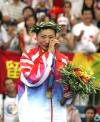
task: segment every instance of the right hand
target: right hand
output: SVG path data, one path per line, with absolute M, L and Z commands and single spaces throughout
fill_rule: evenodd
M 55 49 L 57 44 L 59 44 L 59 41 L 56 39 L 52 39 L 51 41 L 50 39 L 48 51 L 54 53 Z
M 81 39 L 84 33 L 84 31 L 83 29 L 80 33 L 79 38 Z

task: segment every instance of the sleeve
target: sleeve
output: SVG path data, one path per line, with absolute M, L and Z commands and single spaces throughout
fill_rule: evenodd
M 41 55 L 39 51 L 36 51 L 34 48 L 33 50 L 29 51 L 23 53 L 21 58 L 20 61 L 21 75 L 20 77 L 22 82 L 26 85 L 30 87 L 36 87 L 42 84 L 47 78 L 48 77 L 51 70 L 51 67 L 53 59 L 53 54 L 48 52 L 45 53 Z
M 8 11 L 8 5 L 6 4 L 4 4 L 1 10 L 2 10 L 3 16 L 9 16 Z

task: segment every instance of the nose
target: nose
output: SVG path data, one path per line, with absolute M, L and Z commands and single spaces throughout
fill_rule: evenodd
M 44 38 L 46 39 L 44 40 L 47 45 L 50 41 L 51 40 L 47 37 L 48 38 Z

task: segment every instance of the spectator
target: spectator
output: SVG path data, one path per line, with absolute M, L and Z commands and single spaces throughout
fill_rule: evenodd
M 23 8 L 27 5 L 19 0 L 13 0 L 10 4 L 10 2 L 6 5 L 3 6 L 2 10 L 4 21 L 7 21 L 11 19 L 15 19 L 18 21 L 16 22 L 21 22 L 22 20 L 22 12 Z
M 82 122 L 96 122 L 94 119 L 95 115 L 97 111 L 95 107 L 91 106 L 89 106 L 85 108 L 84 112 L 86 116 L 85 118 L 82 118 Z
M 1 11 L 0 12 L 0 48 L 3 48 L 4 43 L 6 43 L 8 39 L 7 38 L 7 34 L 5 29 L 3 25 L 3 17 Z
M 2 111 L 2 114 L 0 113 L 2 117 L 3 122 L 19 122 L 17 109 L 16 100 L 17 91 L 16 90 L 16 83 L 12 80 L 14 79 L 7 78 L 4 83 L 5 88 L 6 92 L 6 93 L 3 99 L 2 103 L 4 102 L 4 105 L 2 104 L 4 106 L 2 106 L 4 111 Z
M 20 44 L 17 31 L 17 21 L 14 19 L 10 19 L 8 22 L 6 34 L 7 34 L 7 40 L 3 45 L 3 49 L 7 50 L 16 51 L 20 51 L 20 47 L 21 49 Z
M 23 21 L 22 22 L 18 24 L 18 31 L 20 31 L 24 29 L 25 21 L 24 23 L 25 19 L 26 18 L 32 15 L 34 16 L 36 16 L 35 13 L 34 9 L 32 7 L 28 6 L 26 6 L 23 10 Z M 35 17 L 35 18 L 36 18 L 37 17 Z
M 49 9 L 46 3 L 46 0 L 42 0 L 38 2 L 35 9 L 36 13 L 36 15 L 38 19 L 39 23 L 41 20 L 42 16 L 46 15 Z
M 61 31 L 57 34 L 57 37 L 60 42 L 60 44 L 58 46 L 58 50 L 62 52 L 72 51 L 74 48 L 74 41 L 73 43 L 74 39 L 72 34 L 68 32 L 68 24 L 69 22 L 67 18 L 62 16 L 63 17 L 59 17 L 58 19 L 58 23 L 61 27 Z
M 84 0 L 83 3 L 83 5 L 82 10 L 89 9 L 90 9 L 92 13 L 93 19 L 95 19 L 95 17 L 94 6 L 95 0 Z
M 24 48 L 23 46 L 24 49 L 22 50 L 30 49 L 37 46 L 36 35 L 35 33 L 31 32 L 31 28 L 36 25 L 36 21 L 37 21 L 36 17 L 33 15 L 30 16 L 26 18 L 25 17 L 25 22 L 24 29 L 19 32 L 19 36 L 21 37 L 20 40 L 22 43 L 24 40 Z
M 52 19 L 51 18 L 49 14 L 47 14 L 44 16 L 45 17 L 41 19 L 41 23 L 43 20 L 44 22 L 48 22 Z
M 74 15 L 73 16 L 71 12 L 72 8 L 72 5 L 70 1 L 66 1 L 64 4 L 63 8 L 63 12 L 62 16 L 66 17 L 67 18 L 69 22 L 68 26 L 68 30 L 71 31 L 73 25 L 74 26 L 77 22 L 77 20 L 75 16 Z
M 76 48 L 75 51 L 90 52 L 96 52 L 97 50 L 96 44 L 97 46 L 99 42 L 96 40 L 98 40 L 97 37 L 98 39 L 99 30 L 96 26 L 92 24 L 92 19 L 93 21 L 92 17 L 93 19 L 92 13 L 90 9 L 86 9 L 82 11 L 82 22 L 77 24 L 74 26 L 72 31 L 75 37 L 76 44 Z

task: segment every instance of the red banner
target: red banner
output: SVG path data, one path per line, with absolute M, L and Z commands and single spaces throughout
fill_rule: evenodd
M 0 50 L 0 92 L 3 92 L 4 90 L 3 84 L 6 78 L 6 77 L 15 79 L 15 82 L 18 78 L 19 74 L 19 62 L 21 54 L 22 53 L 16 52 L 6 51 Z

